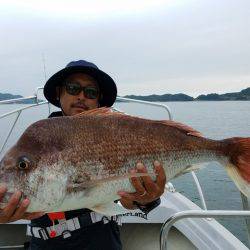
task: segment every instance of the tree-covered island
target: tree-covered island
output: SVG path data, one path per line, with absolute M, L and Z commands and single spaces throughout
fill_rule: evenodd
M 199 95 L 199 96 L 195 98 L 188 95 L 182 93 L 176 94 L 168 94 L 158 95 L 154 94 L 146 96 L 136 95 L 127 95 L 123 97 L 134 99 L 156 102 L 185 101 L 250 101 L 250 87 L 249 87 L 245 89 L 244 89 L 239 92 L 228 93 L 222 94 L 213 93 L 205 95 Z M 14 95 L 7 93 L 0 93 L 0 101 L 5 100 L 12 99 L 21 98 L 24 96 L 18 95 Z M 33 100 L 21 100 L 23 101 L 19 101 L 16 103 L 31 104 L 36 102 Z
M 247 87 L 249 88 L 244 89 L 239 92 L 228 93 L 222 94 L 213 93 L 205 95 L 200 95 L 196 98 L 186 95 L 182 93 L 176 94 L 172 94 L 154 95 L 156 94 L 146 96 L 136 95 L 127 95 L 123 97 L 134 99 L 142 100 L 147 101 L 158 102 L 179 101 L 240 101 L 238 100 L 245 101 L 250 101 L 250 87 Z

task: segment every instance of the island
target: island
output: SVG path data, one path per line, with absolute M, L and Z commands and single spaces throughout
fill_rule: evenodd
M 250 87 L 249 87 L 245 89 L 244 89 L 239 92 L 235 92 L 222 94 L 213 93 L 205 95 L 199 95 L 199 96 L 195 98 L 191 96 L 183 94 L 184 93 L 174 94 L 169 94 L 157 95 L 155 94 L 146 96 L 138 95 L 127 95 L 123 97 L 127 98 L 136 99 L 140 100 L 156 102 L 161 102 L 182 101 L 250 101 Z
M 244 89 L 239 92 L 235 92 L 222 94 L 213 93 L 205 95 L 199 95 L 199 96 L 195 98 L 191 96 L 182 93 L 174 94 L 168 94 L 158 95 L 154 94 L 145 96 L 139 95 L 127 95 L 123 97 L 128 98 L 135 99 L 154 102 L 164 102 L 185 101 L 250 101 L 250 87 L 249 87 L 245 89 Z M 12 99 L 21 98 L 24 96 L 18 95 L 14 95 L 7 93 L 0 93 L 0 101 L 5 100 Z M 35 103 L 35 100 L 21 100 L 14 103 L 31 104 Z M 44 100 L 39 100 L 39 102 L 43 101 Z

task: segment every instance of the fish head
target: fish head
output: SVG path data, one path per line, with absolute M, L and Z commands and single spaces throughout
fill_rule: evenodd
M 20 148 L 17 144 L 9 150 L 8 151 L 3 158 L 0 163 L 0 183 L 5 185 L 7 188 L 9 192 L 13 192 L 17 190 L 24 191 L 26 185 L 28 181 L 29 177 L 37 166 L 39 161 L 39 157 L 37 157 L 37 155 L 32 152 L 30 152 L 24 148 Z
M 62 171 L 62 161 L 60 161 L 60 151 L 62 144 L 60 144 L 60 148 L 57 147 L 57 142 L 56 138 L 52 136 L 52 131 L 45 122 L 39 122 L 30 126 L 23 134 L 14 146 L 5 154 L 0 163 L 0 184 L 4 184 L 7 188 L 7 192 L 5 196 L 1 201 L 1 203 L 7 203 L 11 195 L 18 190 L 22 192 L 22 199 L 27 198 L 30 200 L 30 211 L 42 211 L 50 209 L 62 199 L 65 191 L 64 187 L 68 177 L 68 173 Z

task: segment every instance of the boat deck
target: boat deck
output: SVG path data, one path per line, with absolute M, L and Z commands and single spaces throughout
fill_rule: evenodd
M 132 223 L 130 224 L 123 224 L 121 232 L 121 237 L 123 245 L 123 250 L 159 250 L 159 239 L 160 231 L 162 224 L 136 224 Z M 174 227 L 172 227 L 168 239 L 168 250 L 192 250 L 197 249 L 187 238 Z
M 159 250 L 159 239 L 161 224 L 144 224 L 130 223 L 128 224 L 123 224 L 121 228 L 121 238 L 123 245 L 123 250 Z M 26 224 L 0 224 L 0 250 L 2 246 L 20 246 L 24 244 L 24 242 L 29 241 L 29 237 L 26 234 Z M 197 249 L 186 237 L 175 228 L 173 227 L 170 232 L 168 239 L 168 249 L 177 250 L 192 250 Z M 13 247 L 8 248 L 3 249 L 18 249 Z

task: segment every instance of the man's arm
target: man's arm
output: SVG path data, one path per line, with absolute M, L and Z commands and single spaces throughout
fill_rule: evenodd
M 131 178 L 131 182 L 134 187 L 136 191 L 135 193 L 128 193 L 123 191 L 119 191 L 118 194 L 121 198 L 120 201 L 123 206 L 128 209 L 134 209 L 139 208 L 143 211 L 147 213 L 160 204 L 160 197 L 164 192 L 166 181 L 166 177 L 164 169 L 158 161 L 154 161 L 154 170 L 156 174 L 156 181 L 154 182 L 150 176 L 134 177 Z M 148 173 L 145 167 L 142 163 L 138 163 L 136 169 L 131 171 L 131 173 Z

